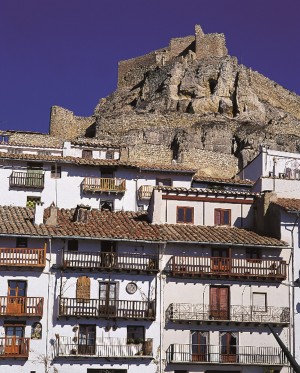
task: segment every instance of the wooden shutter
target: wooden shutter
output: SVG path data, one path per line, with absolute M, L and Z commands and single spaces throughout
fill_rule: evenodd
M 220 225 L 221 223 L 221 210 L 219 209 L 215 209 L 214 212 L 214 224 L 216 225 Z
M 76 294 L 77 302 L 82 302 L 85 300 L 90 300 L 90 278 L 86 276 L 82 276 L 77 279 Z

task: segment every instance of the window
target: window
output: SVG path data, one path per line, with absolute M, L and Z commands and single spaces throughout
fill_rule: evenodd
M 261 252 L 259 248 L 246 248 L 246 259 L 250 261 L 251 260 L 259 262 L 261 258 Z
M 101 178 L 114 178 L 114 174 L 113 170 L 109 169 L 105 170 L 101 170 Z
M 229 209 L 215 209 L 214 212 L 214 224 L 217 225 L 231 225 L 231 210 Z
M 229 320 L 229 289 L 228 287 L 216 286 L 211 286 L 210 289 L 210 317 L 211 319 L 220 320 Z
M 96 326 L 94 325 L 79 325 L 78 344 L 78 354 L 85 355 L 91 355 L 95 354 L 96 348 Z
M 0 135 L 0 142 L 3 144 L 8 144 L 9 140 L 9 136 L 4 134 Z
M 27 248 L 28 246 L 28 241 L 27 237 L 17 237 L 16 242 L 16 247 L 19 248 Z
M 156 181 L 156 185 L 159 186 L 172 186 L 172 180 L 168 178 L 157 178 Z
M 127 343 L 134 343 L 136 344 L 143 343 L 145 339 L 145 331 L 144 326 L 127 326 Z
M 101 211 L 114 211 L 113 202 L 114 201 L 103 201 L 100 203 L 100 207 Z
M 114 151 L 112 150 L 107 150 L 106 155 L 106 159 L 114 159 Z
M 192 361 L 199 362 L 207 361 L 208 359 L 208 353 L 207 349 L 208 343 L 208 334 L 207 332 L 195 331 L 191 331 L 192 354 Z
M 51 178 L 52 178 L 56 179 L 61 178 L 61 166 L 57 166 L 56 164 L 51 166 Z
M 177 207 L 177 223 L 192 223 L 193 225 L 194 219 L 194 208 L 192 207 Z
M 29 347 L 27 343 L 24 339 L 25 329 L 25 325 L 22 325 L 22 322 L 11 322 L 11 324 L 7 323 L 5 326 L 5 342 L 4 353 L 11 356 L 15 355 L 19 355 L 28 354 L 28 347 Z
M 35 205 L 40 202 L 41 202 L 41 197 L 35 196 L 27 196 L 27 198 L 26 207 L 33 208 L 35 208 Z
M 68 240 L 68 251 L 78 251 L 78 240 Z
M 220 332 L 220 336 L 221 356 L 221 361 L 225 363 L 232 363 L 237 361 L 237 353 L 238 341 L 238 337 L 237 333 L 229 332 Z
M 93 155 L 92 150 L 82 150 L 82 158 L 85 159 L 92 159 L 93 157 Z
M 265 293 L 254 292 L 252 297 L 253 305 L 253 311 L 256 312 L 266 312 L 267 310 L 267 294 Z
M 104 282 L 99 282 L 99 305 L 100 303 L 99 310 L 100 316 L 102 317 L 104 316 L 115 317 L 117 312 L 117 283 L 115 282 L 110 282 L 106 281 Z

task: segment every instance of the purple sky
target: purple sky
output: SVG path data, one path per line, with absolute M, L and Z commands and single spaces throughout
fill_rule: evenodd
M 115 89 L 117 80 L 117 64 L 119 60 L 131 58 L 168 45 L 169 38 L 194 34 L 194 24 L 200 24 L 205 32 L 223 32 L 226 36 L 229 53 L 238 57 L 239 61 L 249 67 L 262 73 L 290 90 L 300 94 L 300 24 L 299 20 L 300 8 L 300 0 L 180 0 L 16 0 L 1 0 L 0 8 L 0 128 L 48 132 L 50 107 L 55 104 L 70 109 L 77 115 L 90 116 L 99 99 L 106 96 Z

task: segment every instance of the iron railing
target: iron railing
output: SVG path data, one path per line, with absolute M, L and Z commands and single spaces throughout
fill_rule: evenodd
M 57 337 L 54 347 L 54 352 L 55 356 L 65 356 L 63 357 L 72 356 L 89 356 L 103 358 L 127 358 L 152 357 L 153 353 L 153 340 L 148 338 L 144 341 L 140 343 L 128 343 L 127 339 L 123 338 L 108 338 L 110 337 L 96 338 L 91 337 L 88 340 L 84 339 L 80 340 L 80 338 L 74 342 L 74 338 L 62 336 Z
M 223 346 L 209 345 L 187 344 L 171 344 L 167 351 L 167 363 L 202 363 L 231 364 L 254 365 L 266 366 L 271 365 L 280 366 L 287 365 L 287 361 L 282 350 L 278 347 L 268 347 L 246 346 Z
M 220 321 L 244 323 L 266 324 L 266 323 L 287 325 L 290 321 L 290 311 L 288 307 L 256 306 L 250 306 L 232 305 L 224 309 L 217 308 L 214 306 L 204 304 L 176 303 L 171 303 L 166 312 L 166 319 L 172 322 L 186 322 L 190 323 L 192 321 Z

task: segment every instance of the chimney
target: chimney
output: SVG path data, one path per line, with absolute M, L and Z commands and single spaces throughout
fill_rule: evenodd
M 56 226 L 57 224 L 57 215 L 58 211 L 57 208 L 54 203 L 52 203 L 49 208 L 49 216 L 46 221 L 45 224 L 51 226 Z
M 77 205 L 77 207 L 76 207 L 73 219 L 74 222 L 78 222 L 85 223 L 87 222 L 88 215 L 88 211 L 90 211 L 92 207 L 84 205 L 80 204 L 82 205 Z
M 43 202 L 42 202 L 38 201 L 40 202 L 36 202 L 35 206 L 34 219 L 34 224 L 40 225 L 38 224 L 43 224 L 44 209 Z

